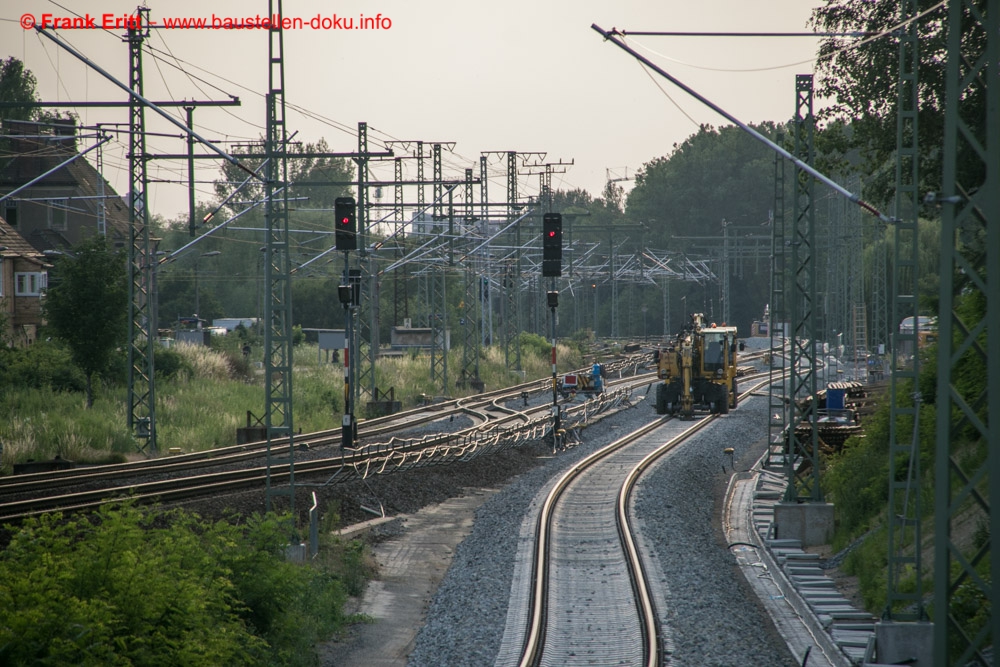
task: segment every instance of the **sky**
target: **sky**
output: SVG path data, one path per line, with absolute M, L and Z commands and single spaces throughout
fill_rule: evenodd
M 572 162 L 572 166 L 554 168 L 552 186 L 557 189 L 582 188 L 599 197 L 608 177 L 631 177 L 649 161 L 668 154 L 703 124 L 721 126 L 729 122 L 603 39 L 590 25 L 629 31 L 798 32 L 806 30 L 813 3 L 796 0 L 716 0 L 710 3 L 687 0 L 511 0 L 489 3 L 446 0 L 284 0 L 283 16 L 303 19 L 303 29 L 285 31 L 285 89 L 288 127 L 299 140 L 314 142 L 323 136 L 333 151 L 355 151 L 357 122 L 368 122 L 370 150 L 382 150 L 384 140 L 422 140 L 425 144 L 455 142 L 453 150 L 444 154 L 444 178 L 462 179 L 466 167 L 478 168 L 481 151 L 544 152 L 530 161 Z M 264 134 L 267 69 L 267 30 L 154 29 L 148 40 L 156 57 L 144 55 L 144 91 L 148 99 L 241 99 L 242 107 L 196 109 L 195 129 L 209 140 L 253 140 Z M 677 78 L 742 121 L 786 120 L 794 114 L 794 76 L 813 72 L 816 38 L 628 37 L 627 42 Z M 126 93 L 49 40 L 20 26 L 23 14 L 37 22 L 89 14 L 100 27 L 104 15 L 123 16 L 135 11 L 136 0 L 7 0 L 0 9 L 0 56 L 21 58 L 38 79 L 38 93 L 43 101 L 124 100 Z M 147 0 L 153 21 L 162 26 L 166 18 L 245 19 L 268 14 L 264 0 Z M 59 35 L 121 82 L 127 82 L 128 52 L 118 30 L 87 29 L 59 30 Z M 180 184 L 154 183 L 150 185 L 150 210 L 172 219 L 187 210 L 187 193 Z M 104 153 L 106 177 L 120 194 L 128 190 L 125 134 Z M 84 124 L 128 122 L 127 108 L 78 109 Z M 153 161 L 148 169 L 151 180 L 186 180 L 186 162 Z M 377 18 L 379 29 L 326 29 L 314 18 L 333 20 Z M 187 146 L 180 137 L 149 137 L 147 151 L 180 154 Z M 504 164 L 490 157 L 490 199 L 504 199 Z M 147 111 L 147 130 L 176 136 L 179 130 Z M 215 162 L 200 160 L 196 178 L 208 181 L 219 176 Z M 372 165 L 372 179 L 392 180 L 392 161 Z M 529 195 L 538 192 L 538 176 L 523 176 L 518 191 Z M 196 187 L 199 202 L 213 197 L 207 181 Z M 415 164 L 407 162 L 407 178 L 415 178 Z

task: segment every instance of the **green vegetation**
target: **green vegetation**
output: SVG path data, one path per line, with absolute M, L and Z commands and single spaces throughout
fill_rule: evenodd
M 67 345 L 75 363 L 83 372 L 86 383 L 87 406 L 93 406 L 92 378 L 108 369 L 116 350 L 127 344 L 128 305 L 129 299 L 126 278 L 124 253 L 110 248 L 104 236 L 95 236 L 80 244 L 67 256 L 60 258 L 53 274 L 53 284 L 48 290 L 43 304 L 49 330 Z
M 0 658 L 1 664 L 106 665 L 315 665 L 314 643 L 328 638 L 348 621 L 341 611 L 348 594 L 348 582 L 366 576 L 362 545 L 334 543 L 319 562 L 299 566 L 284 560 L 288 521 L 272 516 L 254 517 L 239 525 L 222 522 L 210 523 L 182 510 L 141 509 L 129 505 L 103 509 L 92 516 L 68 519 L 57 514 L 29 520 L 13 531 L 11 543 L 0 555 Z
M 888 500 L 889 440 L 889 400 L 885 395 L 876 413 L 865 421 L 864 436 L 849 439 L 841 452 L 828 461 L 822 483 L 828 499 L 836 505 L 838 524 L 833 546 L 836 551 L 864 536 L 864 542 L 852 552 L 845 562 L 845 571 L 858 576 L 861 594 L 869 611 L 881 615 L 886 601 L 886 572 L 888 553 L 886 523 Z M 925 536 L 933 535 L 934 462 L 936 442 L 936 345 L 924 353 L 918 385 L 922 400 L 919 413 L 919 454 L 923 477 L 920 490 L 923 500 L 923 531 Z M 979 420 L 988 420 L 985 403 L 974 398 L 984 394 L 986 383 L 985 369 L 975 350 L 969 350 L 959 359 L 953 375 L 955 388 L 977 411 Z M 962 522 L 972 528 L 961 534 L 956 532 L 952 537 L 968 555 L 973 553 L 990 540 L 981 508 L 969 497 L 958 509 L 968 518 Z M 979 468 L 988 452 L 971 424 L 967 423 L 953 435 L 952 455 L 965 470 Z M 957 596 L 958 604 L 952 611 L 966 628 L 984 623 L 975 585 L 965 585 Z M 977 321 L 985 316 L 985 302 L 981 292 L 970 292 L 959 296 L 956 309 L 966 321 Z M 923 548 L 925 567 L 923 589 L 932 590 L 930 541 L 924 541 Z M 912 420 L 900 416 L 896 429 L 904 441 L 913 430 Z M 978 575 L 988 582 L 991 578 L 990 561 L 984 557 L 977 568 Z M 977 484 L 980 494 L 988 494 L 989 479 L 985 477 Z M 909 572 L 910 581 L 903 579 L 901 586 L 915 588 L 915 572 Z M 902 397 L 912 397 L 913 387 L 901 386 L 898 391 Z M 979 343 L 985 345 L 985 331 Z
M 97 375 L 98 387 L 92 407 L 87 407 L 83 376 L 67 349 L 55 341 L 41 341 L 26 349 L 0 349 L 0 411 L 14 416 L 0 424 L 0 441 L 3 445 L 0 473 L 10 473 L 14 462 L 59 457 L 85 463 L 118 462 L 138 451 L 126 425 L 126 389 L 123 385 L 125 359 L 116 357 L 105 373 Z M 197 451 L 235 444 L 236 428 L 246 425 L 247 410 L 259 416 L 263 409 L 263 373 L 258 367 L 263 345 L 247 331 L 241 331 L 213 339 L 213 348 L 181 344 L 156 350 L 157 386 L 157 413 L 160 448 L 180 447 L 184 451 Z M 316 345 L 304 343 L 295 348 L 294 428 L 309 432 L 338 427 L 343 408 L 343 369 L 339 364 L 321 363 Z M 430 381 L 427 354 L 380 359 L 376 369 L 376 384 L 384 392 L 393 387 L 396 399 L 411 407 L 422 396 L 440 396 L 441 388 Z M 522 366 L 525 378 L 544 378 L 550 374 L 550 341 L 526 334 L 522 338 Z M 480 362 L 480 377 L 490 389 L 522 382 L 521 375 L 507 370 L 502 349 L 487 348 Z M 558 346 L 559 367 L 567 370 L 583 364 L 579 348 L 572 343 Z M 448 355 L 449 382 L 452 387 L 459 377 L 463 350 L 454 348 Z M 244 359 L 241 350 L 244 341 L 252 343 L 250 360 Z M 469 387 L 454 393 L 473 393 Z
M 11 543 L 0 556 L 0 596 L 0 664 L 63 664 L 306 665 L 315 663 L 314 644 L 329 637 L 348 621 L 342 610 L 347 595 L 359 595 L 374 571 L 370 554 L 361 543 L 328 539 L 314 562 L 299 566 L 283 560 L 289 524 L 274 517 L 236 517 L 238 522 L 207 523 L 195 515 L 126 506 L 105 508 L 91 517 L 70 519 L 50 514 L 11 529 Z M 135 455 L 136 445 L 126 426 L 126 401 L 121 351 L 95 377 L 95 402 L 87 408 L 84 378 L 68 349 L 59 341 L 43 341 L 23 350 L 0 346 L 0 411 L 15 416 L 0 423 L 0 442 L 4 443 L 1 471 L 9 474 L 14 461 L 60 457 L 81 462 L 118 462 Z M 188 452 L 232 444 L 248 409 L 259 413 L 263 398 L 261 371 L 257 367 L 264 346 L 252 333 L 243 329 L 213 340 L 213 347 L 182 345 L 157 349 L 157 409 L 161 450 L 176 446 Z M 295 347 L 295 428 L 310 431 L 337 427 L 343 405 L 343 370 L 339 364 L 320 363 L 317 346 L 303 343 Z M 379 388 L 394 387 L 397 399 L 411 406 L 420 394 L 436 395 L 441 389 L 429 382 L 427 354 L 381 359 L 376 369 Z M 538 335 L 522 337 L 522 367 L 527 378 L 545 378 L 550 372 L 550 343 Z M 489 347 L 480 362 L 480 376 L 490 388 L 521 382 L 521 375 L 507 370 L 502 350 Z M 577 345 L 559 345 L 558 354 L 563 368 L 579 366 L 582 356 Z M 463 350 L 453 349 L 448 356 L 449 379 L 456 381 Z M 339 521 L 335 506 L 325 513 L 323 535 L 329 535 Z M 251 344 L 250 359 L 243 359 L 243 343 Z

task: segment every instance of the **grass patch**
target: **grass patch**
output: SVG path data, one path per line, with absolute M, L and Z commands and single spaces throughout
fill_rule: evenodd
M 258 417 L 264 415 L 263 371 L 242 358 L 237 345 L 212 349 L 202 346 L 179 344 L 159 357 L 166 362 L 156 384 L 158 443 L 161 452 L 176 446 L 188 453 L 235 444 L 236 428 L 246 425 L 247 411 Z M 8 385 L 0 395 L 0 411 L 13 417 L 0 423 L 0 441 L 3 445 L 0 474 L 11 474 L 13 462 L 50 459 L 57 456 L 82 463 L 117 462 L 136 455 L 140 447 L 127 428 L 127 388 L 105 384 L 96 390 L 94 407 L 87 409 L 83 392 Z M 295 347 L 292 389 L 294 402 L 293 429 L 310 432 L 339 427 L 343 408 L 343 366 L 320 361 L 316 344 L 305 344 Z M 462 348 L 452 349 L 447 356 L 448 391 L 430 380 L 430 359 L 428 353 L 378 359 L 375 379 L 379 391 L 392 389 L 405 408 L 416 404 L 419 396 L 461 396 L 474 394 L 472 387 L 455 387 L 462 370 Z M 506 366 L 504 350 L 496 346 L 484 349 L 478 372 L 488 391 L 530 380 L 550 377 L 550 344 L 537 335 L 523 340 L 520 373 Z M 577 346 L 560 344 L 557 349 L 560 372 L 581 366 L 584 362 Z

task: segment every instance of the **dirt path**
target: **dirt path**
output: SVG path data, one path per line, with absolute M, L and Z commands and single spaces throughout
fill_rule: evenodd
M 370 582 L 357 611 L 374 619 L 374 623 L 353 625 L 344 641 L 328 642 L 320 647 L 320 665 L 331 667 L 405 667 L 417 634 L 424 623 L 428 605 L 450 565 L 456 547 L 468 534 L 472 527 L 476 509 L 498 489 L 468 489 L 460 496 L 425 508 L 413 514 L 403 515 L 403 533 L 378 544 L 372 549 L 380 569 L 380 579 Z

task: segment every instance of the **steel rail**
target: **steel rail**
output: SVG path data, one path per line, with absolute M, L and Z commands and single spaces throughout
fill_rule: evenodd
M 466 460 L 475 454 L 513 446 L 524 440 L 534 440 L 543 435 L 550 424 L 547 405 L 530 408 L 527 412 L 545 415 L 518 426 L 490 434 L 489 429 L 498 429 L 496 422 L 464 429 L 456 433 L 434 434 L 418 441 L 378 451 L 356 451 L 329 458 L 297 462 L 296 467 L 302 475 L 328 475 L 342 482 L 388 471 L 409 469 L 417 465 L 440 465 L 454 459 Z M 126 484 L 121 486 L 29 499 L 10 501 L 0 504 L 0 520 L 8 521 L 58 510 L 66 511 L 96 508 L 105 503 L 126 498 L 167 502 L 223 491 L 232 491 L 259 486 L 264 478 L 266 468 L 257 468 L 208 473 L 180 478 Z M 288 466 L 272 466 L 272 478 L 286 474 Z M 516 413 L 504 419 L 525 419 L 525 413 Z M 482 441 L 499 443 L 490 449 Z
M 334 457 L 296 463 L 303 474 L 331 476 L 326 484 L 343 482 L 378 474 L 405 470 L 424 465 L 442 465 L 454 460 L 466 460 L 485 453 L 500 451 L 543 436 L 549 428 L 548 405 L 542 405 L 502 418 L 447 434 L 435 434 L 403 443 L 370 446 Z M 163 503 L 226 490 L 233 491 L 260 485 L 264 467 L 234 471 L 217 472 L 177 479 L 125 484 L 121 486 L 41 498 L 0 503 L 0 519 L 12 520 L 59 509 L 66 511 L 95 508 L 107 502 L 127 497 L 143 500 L 155 498 Z M 655 376 L 614 381 L 626 388 L 607 392 L 587 402 L 573 406 L 564 412 L 566 426 L 571 427 L 628 399 L 634 387 L 655 381 Z M 171 473 L 193 467 L 213 466 L 259 457 L 256 451 L 242 451 L 230 458 L 200 461 L 178 461 L 181 457 L 175 457 L 167 464 Z M 44 480 L 36 479 L 0 487 L 0 492 L 10 494 L 17 491 L 38 490 L 46 484 Z M 59 482 L 81 484 L 125 474 L 117 466 L 115 471 L 98 473 L 91 477 L 65 478 Z M 323 437 L 298 441 L 298 447 L 324 445 Z M 501 423 L 513 419 L 522 419 L 523 425 L 503 428 Z M 162 472 L 141 467 L 129 472 L 139 474 L 152 474 Z M 272 476 L 283 474 L 280 466 L 272 469 Z M 248 444 L 227 449 L 247 450 Z M 522 384 L 508 396 L 518 396 Z M 36 478 L 40 475 L 25 475 L 21 478 Z M 544 415 L 532 420 L 531 414 Z
M 672 417 L 661 417 L 611 443 L 586 457 L 563 474 L 547 495 L 540 512 L 536 526 L 536 542 L 533 554 L 532 579 L 528 609 L 528 627 L 518 667 L 535 667 L 541 661 L 546 629 L 550 569 L 548 565 L 554 510 L 565 490 L 584 472 L 597 463 L 672 420 Z M 641 475 L 658 459 L 722 415 L 709 415 L 702 418 L 647 455 L 628 472 L 618 493 L 616 524 L 631 579 L 644 640 L 645 666 L 653 667 L 659 664 L 658 635 L 657 619 L 652 601 L 652 595 L 634 536 L 627 508 L 630 495 Z M 756 385 L 751 389 L 742 393 L 741 398 L 745 397 L 762 385 Z
M 595 463 L 629 444 L 639 437 L 670 421 L 671 417 L 662 417 L 613 442 L 588 456 L 567 471 L 557 482 L 544 501 L 539 517 L 536 529 L 536 542 L 532 578 L 532 595 L 529 607 L 529 629 L 525 642 L 519 667 L 534 667 L 540 658 L 544 637 L 549 570 L 547 557 L 549 548 L 548 544 L 554 508 L 564 490 L 585 470 Z
M 0 494 L 34 491 L 104 480 L 130 475 L 177 472 L 182 470 L 216 466 L 261 458 L 266 448 L 266 440 L 262 440 L 198 452 L 138 461 L 65 470 L 0 477 Z M 545 378 L 474 396 L 461 398 L 430 406 L 424 406 L 361 422 L 359 437 L 370 438 L 446 417 L 461 411 L 471 414 L 477 406 L 489 406 L 514 414 L 518 412 L 498 405 L 500 401 L 516 398 L 526 391 L 534 394 L 550 391 L 549 378 Z M 339 442 L 341 438 L 341 430 L 337 428 L 299 435 L 296 439 L 296 447 L 317 447 Z M 285 454 L 287 449 L 281 447 L 282 441 L 276 440 L 277 448 L 272 443 L 272 454 Z M 469 401 L 469 405 L 461 405 L 463 401 Z

